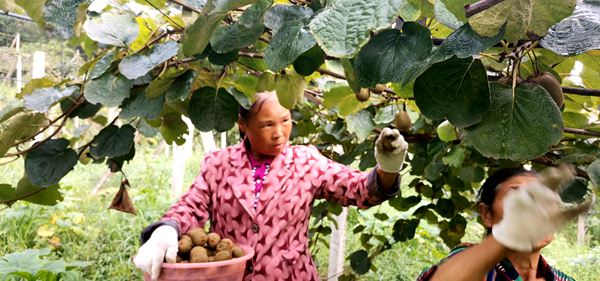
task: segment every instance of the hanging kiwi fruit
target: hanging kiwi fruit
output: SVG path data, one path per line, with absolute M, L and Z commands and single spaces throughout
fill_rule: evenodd
M 403 108 L 403 109 L 396 113 L 395 116 L 394 120 L 394 124 L 397 129 L 402 132 L 406 132 L 410 130 L 412 126 L 412 122 L 410 118 L 410 117 L 406 111 L 406 106 L 404 103 Z
M 362 88 L 357 92 L 355 92 L 355 96 L 357 100 L 361 102 L 365 102 L 365 101 L 369 100 L 370 96 L 370 90 L 367 88 Z
M 564 96 L 561 85 L 558 79 L 553 75 L 549 72 L 542 72 L 529 76 L 526 81 L 532 83 L 542 86 L 550 95 L 559 108 L 562 107 L 564 100 Z
M 372 89 L 373 92 L 378 94 L 383 92 L 385 91 L 387 87 L 383 84 L 376 84 L 375 88 Z

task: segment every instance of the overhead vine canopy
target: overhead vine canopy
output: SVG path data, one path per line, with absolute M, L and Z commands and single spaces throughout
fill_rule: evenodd
M 389 203 L 400 211 L 414 210 L 408 219 L 395 221 L 393 238 L 382 242 L 365 231 L 364 248 L 388 249 L 391 244 L 411 239 L 422 218 L 440 227 L 442 240 L 452 246 L 464 235 L 466 213 L 485 174 L 498 168 L 528 164 L 538 168 L 572 162 L 577 168 L 579 181 L 564 192 L 565 199 L 580 200 L 589 185 L 600 185 L 599 109 L 600 81 L 600 0 L 503 0 L 371 0 L 156 0 L 116 1 L 54 0 L 37 1 L 9 0 L 0 9 L 27 14 L 42 28 L 57 30 L 63 38 L 84 51 L 88 60 L 73 77 L 47 77 L 31 80 L 0 114 L 0 155 L 6 159 L 24 157 L 25 175 L 18 183 L 0 184 L 0 203 L 11 204 L 20 199 L 40 204 L 55 204 L 61 200 L 59 182 L 76 164 L 105 163 L 115 172 L 135 156 L 134 135 L 161 136 L 166 142 L 181 144 L 188 130 L 182 118 L 187 116 L 198 130 L 223 132 L 234 128 L 239 106 L 248 107 L 256 91 L 275 90 L 282 104 L 294 111 L 293 142 L 316 144 L 323 153 L 346 165 L 357 161 L 361 170 L 375 166 L 372 149 L 377 130 L 387 126 L 403 127 L 397 116 L 406 112 L 413 121 L 403 135 L 411 143 L 409 165 L 403 173 L 415 176 L 410 184 L 419 195 L 393 198 Z M 370 266 L 367 253 L 358 251 L 350 257 L 356 273 L 365 273 Z M 76 136 L 71 128 L 76 118 L 91 125 Z M 105 108 L 119 108 L 119 116 L 108 121 Z M 448 119 L 452 129 L 437 129 L 438 125 Z

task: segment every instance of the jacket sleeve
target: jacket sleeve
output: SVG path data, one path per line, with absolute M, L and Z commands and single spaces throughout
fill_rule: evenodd
M 152 224 L 147 227 L 142 231 L 141 240 L 142 244 L 150 238 L 152 231 L 162 225 L 170 225 L 176 228 L 179 235 L 193 228 L 199 227 L 203 227 L 210 218 L 211 202 L 210 204 L 211 192 L 209 186 L 214 180 L 210 172 L 214 166 L 213 160 L 216 156 L 213 154 L 206 156 L 201 167 L 201 172 L 197 175 L 188 191 L 175 203 L 172 205 L 159 221 Z
M 316 187 L 315 194 L 317 199 L 325 199 L 335 201 L 344 206 L 354 205 L 360 208 L 367 208 L 381 203 L 384 201 L 393 197 L 399 192 L 400 176 L 397 177 L 393 185 L 390 189 L 391 193 L 385 193 L 382 189 L 376 170 L 377 166 L 368 172 L 363 172 L 357 169 L 351 168 L 327 158 L 319 153 L 315 147 L 308 147 L 309 159 L 312 159 L 312 166 L 309 173 L 314 186 Z

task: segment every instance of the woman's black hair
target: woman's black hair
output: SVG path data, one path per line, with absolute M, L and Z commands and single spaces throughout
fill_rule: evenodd
M 523 175 L 535 175 L 535 172 L 527 170 L 522 167 L 518 167 L 516 168 L 507 168 L 501 169 L 489 176 L 480 189 L 478 195 L 479 199 L 479 203 L 483 203 L 488 206 L 492 206 L 496 196 L 497 187 L 502 183 L 507 180 L 513 177 Z

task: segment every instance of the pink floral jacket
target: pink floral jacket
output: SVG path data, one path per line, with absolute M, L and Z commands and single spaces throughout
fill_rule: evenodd
M 385 194 L 380 191 L 376 171 L 364 172 L 347 167 L 322 156 L 314 146 L 287 146 L 282 153 L 274 159 L 269 172 L 265 179 L 256 210 L 253 208 L 254 192 L 251 167 L 243 143 L 208 154 L 204 160 L 201 171 L 186 194 L 168 210 L 159 223 L 149 226 L 142 235 L 143 242 L 159 224 L 169 224 L 178 228 L 179 233 L 186 233 L 190 228 L 201 227 L 210 219 L 212 231 L 232 239 L 238 243 L 253 246 L 256 255 L 248 265 L 244 281 L 279 280 L 295 280 L 299 281 L 320 280 L 308 247 L 307 231 L 313 200 L 323 198 L 335 201 L 345 206 L 354 204 L 360 208 L 367 208 L 380 203 L 396 194 L 399 189 L 399 179 L 394 183 L 394 194 Z

